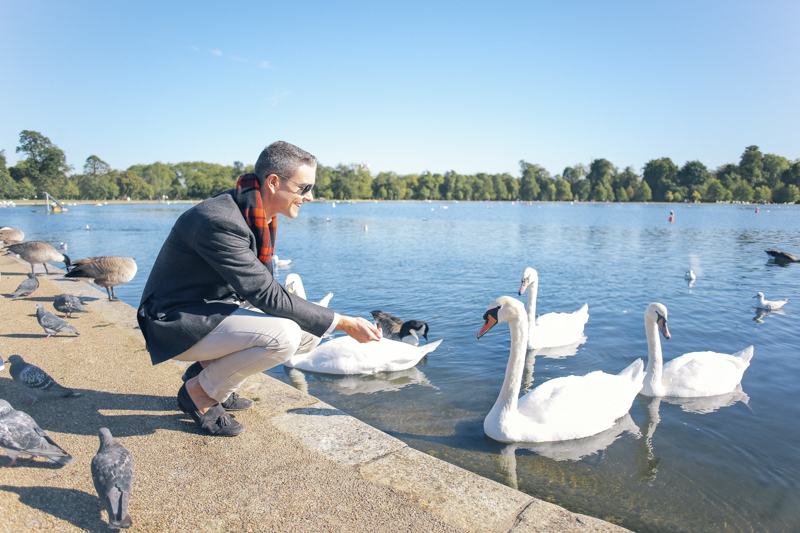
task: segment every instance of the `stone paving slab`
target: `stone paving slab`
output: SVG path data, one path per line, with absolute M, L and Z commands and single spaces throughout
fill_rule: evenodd
M 407 447 L 402 442 L 286 384 L 264 375 L 253 376 L 239 393 L 256 400 L 254 409 L 236 414 L 248 431 L 235 439 L 215 438 L 198 433 L 190 419 L 177 409 L 175 398 L 186 362 L 152 366 L 135 322 L 135 309 L 121 302 L 108 302 L 106 293 L 82 282 L 60 279 L 58 275 L 40 276 L 40 288 L 32 297 L 13 300 L 7 297 L 25 277 L 29 265 L 0 254 L 0 356 L 17 353 L 51 373 L 61 384 L 83 391 L 81 398 L 43 401 L 28 407 L 5 371 L 0 373 L 0 396 L 20 410 L 28 412 L 51 437 L 74 456 L 75 462 L 61 469 L 43 459 L 18 461 L 21 466 L 5 469 L 8 459 L 0 452 L 0 532 L 36 531 L 107 531 L 106 517 L 92 486 L 89 464 L 98 447 L 97 428 L 106 427 L 135 457 L 135 483 L 130 505 L 134 531 L 231 531 L 440 532 L 626 531 L 601 520 L 577 515 Z M 36 321 L 34 303 L 41 303 L 52 312 L 52 298 L 65 291 L 82 297 L 90 312 L 69 320 L 82 335 L 61 335 L 47 339 Z

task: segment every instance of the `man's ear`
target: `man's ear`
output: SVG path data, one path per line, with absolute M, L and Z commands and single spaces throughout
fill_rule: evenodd
M 278 187 L 278 183 L 281 179 L 275 174 L 270 174 L 265 181 L 265 185 L 268 190 L 273 194 L 277 193 Z

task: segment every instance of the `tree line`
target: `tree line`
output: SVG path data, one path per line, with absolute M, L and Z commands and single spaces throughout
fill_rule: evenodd
M 800 201 L 800 159 L 793 161 L 781 156 L 762 153 L 757 146 L 748 146 L 737 163 L 728 163 L 712 171 L 699 161 L 689 161 L 679 168 L 669 157 L 650 160 L 639 173 L 629 166 L 621 170 L 605 159 L 596 159 L 587 166 L 580 164 L 563 169 L 561 174 L 553 175 L 540 165 L 520 160 L 520 175 L 479 173 L 467 175 L 454 172 L 399 175 L 393 172 L 381 172 L 375 176 L 358 164 L 330 166 L 318 165 L 315 192 L 317 197 L 340 200 L 353 199 L 418 200 L 620 201 L 713 202 L 725 201 L 795 203 Z M 233 187 L 241 174 L 252 171 L 253 167 L 237 162 L 230 166 L 202 162 L 160 163 L 132 165 L 126 170 L 114 169 L 95 154 L 87 158 L 80 174 L 67 164 L 65 154 L 45 136 L 35 131 L 23 130 L 16 151 L 25 155 L 15 166 L 7 167 L 5 153 L 0 149 L 0 198 L 11 199 L 42 197 L 45 190 L 59 199 L 105 200 L 128 197 L 139 200 L 163 198 L 201 200 Z

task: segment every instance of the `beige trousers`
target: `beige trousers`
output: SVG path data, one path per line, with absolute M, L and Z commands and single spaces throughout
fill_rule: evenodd
M 267 315 L 257 309 L 240 308 L 226 318 L 211 332 L 188 350 L 173 359 L 183 361 L 212 361 L 198 376 L 199 384 L 210 397 L 222 403 L 239 388 L 250 375 L 262 372 L 285 362 L 296 353 L 306 353 L 314 349 L 322 339 L 301 330 L 297 323 L 289 319 Z

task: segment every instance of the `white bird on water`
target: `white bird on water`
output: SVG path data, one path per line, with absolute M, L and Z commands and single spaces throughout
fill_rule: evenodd
M 779 309 L 785 305 L 788 301 L 788 298 L 780 300 L 775 301 L 765 300 L 763 292 L 758 292 L 756 296 L 752 297 L 758 299 L 757 303 L 755 307 L 761 309 L 763 309 L 771 311 Z
M 291 259 L 285 260 L 280 260 L 277 255 L 273 255 L 273 261 L 277 267 L 288 267 L 292 261 Z
M 687 271 L 685 275 L 685 279 L 688 280 L 692 281 L 696 280 L 696 276 L 692 269 L 691 269 Z
M 589 318 L 588 309 L 588 304 L 584 304 L 579 310 L 571 313 L 549 313 L 536 317 L 536 308 L 538 288 L 538 274 L 535 269 L 528 267 L 524 271 L 519 293 L 520 296 L 528 289 L 528 296 L 526 313 L 529 325 L 528 349 L 536 349 L 550 347 L 570 346 L 576 343 L 581 343 L 584 339 L 584 327 Z

